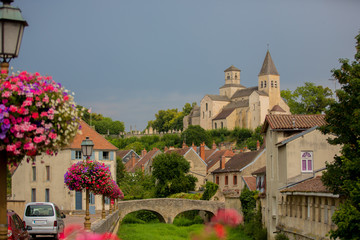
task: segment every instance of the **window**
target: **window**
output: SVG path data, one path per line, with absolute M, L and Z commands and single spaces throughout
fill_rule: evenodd
M 80 151 L 75 151 L 75 159 L 80 159 L 81 161 L 82 157 L 82 152 Z
M 209 117 L 211 117 L 211 111 L 209 111 Z
M 221 122 L 221 128 L 225 127 L 223 126 L 223 122 Z
M 277 81 L 275 81 L 275 88 L 277 88 Z
M 235 79 L 237 79 L 237 74 L 235 74 Z
M 313 165 L 312 167 L 313 161 L 313 152 L 309 151 L 302 151 L 301 154 L 301 171 L 304 172 L 312 172 L 313 170 Z
M 45 202 L 50 202 L 50 189 L 45 189 Z
M 110 159 L 109 156 L 109 152 L 107 151 L 103 151 L 102 156 L 103 154 L 102 159 L 105 160 L 109 160 Z
M 208 103 L 206 103 L 206 111 L 208 111 Z
M 106 205 L 110 204 L 110 199 L 107 197 L 105 197 L 105 204 L 108 204 Z
M 217 129 L 217 123 L 213 124 L 215 125 L 215 129 Z
M 261 81 L 261 88 L 263 88 L 263 81 Z
M 36 202 L 36 189 L 34 188 L 32 188 L 31 193 L 31 200 L 32 202 Z
M 268 86 L 267 85 L 267 82 L 265 80 L 264 82 L 264 87 Z
M 220 185 L 219 184 L 219 176 L 216 176 L 216 184 Z
M 225 185 L 228 185 L 228 176 L 225 176 Z
M 33 166 L 32 169 L 32 177 L 33 175 L 32 180 L 35 181 L 36 181 L 36 166 Z
M 271 87 L 274 87 L 274 84 L 272 80 L 271 83 Z
M 203 120 L 205 116 L 204 112 L 203 111 Z
M 234 175 L 233 178 L 233 185 L 237 185 L 237 175 Z
M 46 181 L 50 181 L 50 166 L 46 166 Z

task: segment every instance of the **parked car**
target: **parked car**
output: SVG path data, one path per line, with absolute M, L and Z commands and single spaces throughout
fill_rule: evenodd
M 30 238 L 30 236 L 28 232 L 26 227 L 25 227 L 23 222 L 19 216 L 19 215 L 14 212 L 13 210 L 7 210 L 8 224 L 8 230 L 7 237 L 8 235 L 8 240 L 29 240 Z
M 34 238 L 38 235 L 53 235 L 55 239 L 58 239 L 60 235 L 64 233 L 64 223 L 63 218 L 65 218 L 65 215 L 61 213 L 58 207 L 54 203 L 48 202 L 31 202 L 26 204 L 24 214 L 23 220 L 27 226 L 32 227 L 28 231 L 32 238 Z

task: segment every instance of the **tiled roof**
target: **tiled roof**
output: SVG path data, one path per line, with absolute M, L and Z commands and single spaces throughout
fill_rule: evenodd
M 325 115 L 296 115 L 287 114 L 283 115 L 267 115 L 265 119 L 264 125 L 262 129 L 262 133 L 263 131 L 264 133 L 269 125 L 272 129 L 279 129 L 277 130 L 288 129 L 306 129 L 311 128 L 317 126 L 321 126 L 325 124 L 326 124 L 325 117 Z
M 256 189 L 256 177 L 250 176 L 243 176 L 242 178 L 249 189 L 251 191 L 255 191 Z
M 264 96 L 268 96 L 268 94 L 266 92 L 262 91 L 258 91 L 260 90 L 256 91 L 259 95 Z
M 224 71 L 224 72 L 233 71 L 239 71 L 241 70 L 235 67 L 236 66 L 231 65 L 230 67 L 225 70 Z
M 205 149 L 205 161 L 207 161 L 207 159 L 213 155 L 218 149 Z
M 282 109 L 279 105 L 275 105 L 271 110 L 272 113 L 273 111 L 276 112 L 284 112 L 286 111 Z
M 323 184 L 323 183 L 321 180 L 321 176 L 317 176 L 317 177 L 307 180 L 296 185 L 285 189 L 281 190 L 281 192 L 305 192 L 324 193 L 331 193 Z
M 81 129 L 81 134 L 78 132 L 75 137 L 71 144 L 70 144 L 68 148 L 75 149 L 81 149 L 81 144 L 83 140 L 87 137 L 89 137 L 89 139 L 93 141 L 94 145 L 94 150 L 118 150 L 118 148 L 113 145 L 109 142 L 86 123 L 85 122 L 81 120 L 80 124 L 82 128 Z
M 214 171 L 213 172 L 213 173 L 232 172 L 237 172 L 252 162 L 257 157 L 260 152 L 264 150 L 263 148 L 258 149 L 260 150 L 255 151 L 239 153 L 240 154 L 236 154 L 225 164 L 225 168 L 223 169 L 219 168 Z
M 259 90 L 257 86 L 254 87 L 247 88 L 245 89 L 241 89 L 236 91 L 231 98 L 232 99 L 242 97 L 250 96 L 252 92 Z
M 249 105 L 249 101 L 247 98 L 246 100 L 236 101 L 234 101 L 225 106 L 224 108 L 237 108 L 248 107 Z
M 220 89 L 229 87 L 233 87 L 244 88 L 246 87 L 240 84 L 225 84 L 218 89 Z
M 118 150 L 120 151 L 116 151 L 116 156 L 122 158 L 123 158 L 132 150 Z
M 265 166 L 261 168 L 256 170 L 257 171 L 252 172 L 252 175 L 259 175 L 267 173 L 266 172 L 266 166 Z
M 207 159 L 206 160 L 207 165 L 207 169 L 209 169 L 222 159 L 222 156 L 225 155 L 225 157 L 230 157 L 234 156 L 234 153 L 228 150 L 220 150 L 216 152 Z
M 225 108 L 212 120 L 216 120 L 225 119 L 236 109 L 234 108 L 229 108 L 225 109 Z
M 144 157 L 139 160 L 133 168 L 128 171 L 130 172 L 134 172 L 138 169 L 142 169 L 141 168 L 142 165 L 146 166 L 144 165 L 151 159 L 159 152 L 161 152 L 161 151 L 157 149 L 153 149 L 155 150 L 152 150 L 146 153 Z
M 189 147 L 185 147 L 187 148 L 180 148 L 167 150 L 165 153 L 169 153 L 176 152 L 180 155 L 183 156 L 190 150 Z
M 259 76 L 264 75 L 279 75 L 279 74 L 272 59 L 269 51 L 267 51 L 262 67 L 259 73 Z
M 208 95 L 210 94 L 206 95 L 207 96 L 211 99 L 215 101 L 230 101 L 228 97 L 227 96 L 219 95 Z
M 18 166 L 12 166 L 8 165 L 8 169 L 9 169 L 11 175 L 13 175 L 16 170 Z

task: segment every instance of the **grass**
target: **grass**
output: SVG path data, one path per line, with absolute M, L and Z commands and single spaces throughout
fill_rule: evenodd
M 119 238 L 123 240 L 150 240 L 148 239 L 157 240 L 181 240 L 190 239 L 189 235 L 193 232 L 198 233 L 203 229 L 204 224 L 198 224 L 185 227 L 179 227 L 172 224 L 156 223 L 152 224 L 128 224 L 120 225 L 118 233 Z

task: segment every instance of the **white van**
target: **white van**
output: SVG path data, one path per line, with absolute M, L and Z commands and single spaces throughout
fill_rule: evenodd
M 32 238 L 35 238 L 36 235 L 53 235 L 55 239 L 58 239 L 60 234 L 62 234 L 64 230 L 64 223 L 63 218 L 65 218 L 65 215 L 60 213 L 59 209 L 54 203 L 48 202 L 31 202 L 27 204 L 26 203 L 23 220 L 28 227 L 28 231 Z

